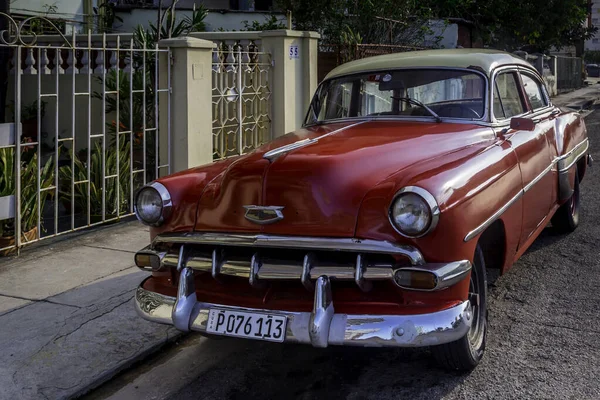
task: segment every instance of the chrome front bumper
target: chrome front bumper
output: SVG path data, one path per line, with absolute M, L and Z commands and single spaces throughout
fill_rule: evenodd
M 469 300 L 454 307 L 434 313 L 414 315 L 355 315 L 335 313 L 332 299 L 330 282 L 328 276 L 320 276 L 315 283 L 314 305 L 312 312 L 297 312 L 274 310 L 252 309 L 200 302 L 196 298 L 193 269 L 186 267 L 181 270 L 177 297 L 170 297 L 143 289 L 143 283 L 138 287 L 135 298 L 135 306 L 139 315 L 147 320 L 160 323 L 171 324 L 183 331 L 194 331 L 206 333 L 209 310 L 214 308 L 235 311 L 244 311 L 282 316 L 288 320 L 285 342 L 311 344 L 315 347 L 326 347 L 330 345 L 346 345 L 370 347 L 412 347 L 433 346 L 458 340 L 468 333 L 472 320 L 472 313 Z

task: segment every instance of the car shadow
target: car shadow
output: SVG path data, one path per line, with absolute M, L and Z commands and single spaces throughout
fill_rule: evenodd
M 564 239 L 568 234 L 561 233 L 557 233 L 550 225 L 544 229 L 527 250 L 524 254 L 534 253 Z
M 304 345 L 278 344 L 232 339 L 211 341 L 211 346 L 242 346 L 234 354 L 219 361 L 170 399 L 192 399 L 196 393 L 203 393 L 204 399 L 335 399 L 399 398 L 424 399 L 438 399 L 445 396 L 464 381 L 469 375 L 439 369 L 428 348 L 418 349 L 371 348 L 334 346 L 324 349 L 319 349 Z M 227 377 L 227 387 L 223 386 L 223 377 Z

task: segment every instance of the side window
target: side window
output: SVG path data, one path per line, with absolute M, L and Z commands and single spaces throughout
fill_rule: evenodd
M 528 98 L 530 103 L 533 110 L 536 110 L 544 107 L 548 105 L 545 97 L 542 91 L 541 84 L 537 80 L 530 76 L 526 74 L 521 74 L 524 90 Z
M 493 111 L 496 118 L 500 120 L 510 118 L 514 116 L 519 115 L 525 112 L 525 108 L 519 92 L 518 80 L 515 72 L 508 72 L 497 75 L 494 85 L 494 92 Z

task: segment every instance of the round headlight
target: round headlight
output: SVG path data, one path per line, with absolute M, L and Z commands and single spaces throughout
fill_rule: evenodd
M 439 214 L 439 209 L 437 203 L 431 194 L 422 188 L 414 187 L 406 187 L 399 191 L 396 195 L 390 207 L 389 214 L 390 220 L 394 228 L 403 236 L 414 238 L 422 237 L 435 228 Z
M 171 205 L 171 199 L 168 191 L 163 185 L 157 182 L 154 182 L 142 188 L 138 193 L 135 200 L 135 212 L 138 219 L 143 223 L 149 225 L 157 226 L 161 225 L 164 220 L 168 215 Z

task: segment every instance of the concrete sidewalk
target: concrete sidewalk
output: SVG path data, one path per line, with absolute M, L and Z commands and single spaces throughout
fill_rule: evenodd
M 132 300 L 135 288 L 147 274 L 134 266 L 133 253 L 149 243 L 148 228 L 135 221 L 119 224 L 51 243 L 42 242 L 34 248 L 26 248 L 20 258 L 0 259 L 0 349 L 0 399 L 57 399 L 78 396 L 108 380 L 117 373 L 180 335 L 178 331 L 168 326 L 150 323 L 139 318 L 133 308 Z

